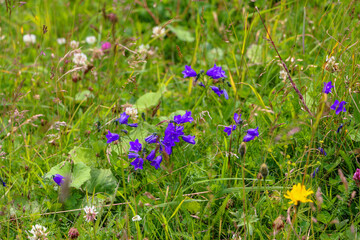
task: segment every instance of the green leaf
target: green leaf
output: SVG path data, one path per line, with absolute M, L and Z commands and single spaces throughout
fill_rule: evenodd
M 92 169 L 85 164 L 81 162 L 78 163 L 75 163 L 74 165 L 72 177 L 72 181 L 70 185 L 70 186 L 78 189 L 87 181 L 91 178 L 91 173 L 90 175 L 91 170 Z
M 74 162 L 75 163 L 79 163 L 81 162 L 86 164 L 89 166 L 95 166 L 96 162 L 96 156 L 93 150 L 93 149 L 81 147 L 75 147 L 68 153 L 70 154 L 72 159 Z
M 196 39 L 195 38 L 190 32 L 186 30 L 182 27 L 174 27 L 170 25 L 167 27 L 182 41 L 188 42 L 192 42 Z
M 91 193 L 105 192 L 110 194 L 113 193 L 117 185 L 117 181 L 110 170 L 108 169 L 92 169 L 91 172 L 91 180 L 87 183 L 86 187 L 88 192 Z
M 159 103 L 161 96 L 162 95 L 158 92 L 149 92 L 140 97 L 136 102 L 136 108 L 138 108 L 140 110 L 148 109 L 149 108 L 154 107 Z
M 75 101 L 79 103 L 79 102 L 89 100 L 87 99 L 94 98 L 94 96 L 89 90 L 85 90 L 81 92 L 76 94 L 75 97 Z
M 58 174 L 62 175 L 63 176 L 69 176 L 70 174 L 71 168 L 71 164 L 69 162 L 65 161 L 64 161 L 51 168 L 49 172 L 46 174 L 45 178 L 52 178 L 53 175 Z

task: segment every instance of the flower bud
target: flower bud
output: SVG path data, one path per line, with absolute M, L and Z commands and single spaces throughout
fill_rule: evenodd
M 246 146 L 245 142 L 242 142 L 239 147 L 238 152 L 242 158 L 245 154 L 246 152 Z
M 265 180 L 266 178 L 267 177 L 269 172 L 268 167 L 266 164 L 267 163 L 263 163 L 260 167 L 260 172 Z
M 68 235 L 70 239 L 77 239 L 79 235 L 79 233 L 77 229 L 73 227 L 69 230 Z

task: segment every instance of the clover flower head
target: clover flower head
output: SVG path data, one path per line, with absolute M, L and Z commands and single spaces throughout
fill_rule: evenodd
M 143 219 L 138 215 L 135 215 L 132 219 L 133 222 L 140 221 Z
M 360 169 L 356 169 L 356 170 L 353 176 L 353 180 L 358 183 L 360 183 Z
M 58 38 L 57 41 L 58 44 L 61 45 L 65 44 L 66 43 L 66 39 L 64 38 Z
M 255 128 L 257 129 L 249 129 L 247 130 L 247 134 L 244 136 L 243 141 L 244 142 L 248 142 L 255 139 L 255 137 L 258 137 L 259 136 L 258 129 L 260 127 Z
M 152 36 L 153 38 L 158 37 L 163 38 L 163 37 L 165 34 L 165 28 L 159 27 L 161 26 L 157 26 L 153 28 L 152 32 L 153 32 Z
M 85 213 L 85 216 L 84 217 L 87 222 L 92 222 L 97 219 L 96 218 L 96 217 L 98 213 L 96 210 L 95 206 L 87 206 L 83 209 Z
M 329 83 L 324 82 L 324 84 L 323 93 L 327 94 L 331 93 L 331 89 L 335 86 L 332 85 L 332 81 L 327 82 Z
M 335 110 L 336 115 L 337 115 L 342 112 L 346 112 L 345 105 L 348 102 L 343 101 L 339 102 L 339 100 L 335 100 L 334 104 L 330 107 L 331 110 Z
M 111 47 L 111 43 L 109 42 L 104 42 L 103 44 L 102 42 L 101 48 L 103 52 L 108 51 Z
M 283 80 L 284 82 L 287 78 L 287 73 L 283 68 L 280 72 L 280 74 L 279 78 Z
M 70 43 L 70 47 L 73 49 L 75 49 L 79 47 L 79 42 L 78 42 L 74 40 L 73 39 Z
M 41 240 L 46 240 L 48 239 L 47 236 L 49 233 L 47 232 L 47 228 L 39 224 L 35 224 L 37 225 L 33 225 L 31 230 L 26 233 L 28 233 L 28 237 L 31 240 L 38 240 L 43 239 Z M 29 235 L 30 234 L 32 234 L 32 236 Z
M 138 116 L 138 110 L 135 108 L 131 107 L 127 107 L 125 110 L 125 113 L 129 116 L 134 120 L 136 120 Z
M 36 42 L 36 36 L 33 34 L 26 34 L 23 36 L 23 40 L 25 44 L 35 44 Z
M 73 58 L 73 62 L 77 65 L 86 65 L 87 57 L 84 53 L 74 53 Z
M 191 68 L 191 66 L 185 65 L 185 69 L 182 73 L 184 76 L 184 78 L 191 77 L 196 77 L 197 75 L 196 71 Z
M 119 139 L 119 135 L 115 133 L 111 133 L 109 130 L 107 136 L 106 134 L 107 142 L 108 144 L 112 142 L 117 141 Z
M 94 36 L 90 36 L 86 37 L 85 41 L 89 44 L 92 45 L 96 42 L 96 37 Z
M 61 186 L 61 184 L 62 184 L 65 177 L 59 174 L 55 174 L 53 177 L 54 182 L 59 186 Z
M 312 202 L 312 200 L 306 198 L 314 192 L 311 190 L 306 190 L 305 186 L 299 183 L 296 185 L 294 185 L 291 191 L 287 191 L 287 194 L 283 196 L 288 199 L 292 200 L 288 203 L 298 205 L 300 201 L 301 202 L 305 203 L 308 202 Z
M 223 71 L 221 66 L 216 66 L 216 64 L 214 64 L 214 67 L 210 69 L 206 72 L 206 76 L 207 75 L 212 78 L 215 79 L 223 78 L 227 77 L 224 70 Z
M 234 131 L 235 130 L 237 126 L 235 125 L 231 125 L 229 126 L 225 126 L 224 132 L 227 133 L 228 136 L 230 136 L 233 130 Z

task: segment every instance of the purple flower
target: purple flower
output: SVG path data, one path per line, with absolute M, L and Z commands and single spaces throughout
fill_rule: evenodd
M 319 147 L 318 149 L 322 155 L 323 154 L 325 156 L 327 156 L 327 154 L 323 148 Z
M 157 157 L 152 161 L 151 161 L 150 165 L 155 167 L 155 169 L 159 169 L 160 167 L 160 165 L 162 161 L 162 156 L 160 155 Z
M 191 68 L 191 66 L 187 66 L 186 64 L 185 69 L 182 73 L 184 76 L 184 78 L 191 77 L 196 77 L 197 75 L 196 71 Z
M 173 154 L 172 153 L 172 147 L 176 145 L 174 144 L 172 144 L 163 140 L 161 143 L 160 147 L 160 151 L 164 151 L 169 155 Z
M 255 128 L 257 129 L 249 129 L 247 130 L 247 134 L 244 136 L 243 141 L 244 142 L 248 142 L 255 139 L 255 137 L 258 137 L 259 136 L 258 129 L 260 127 Z
M 156 153 L 155 150 L 152 150 L 148 156 L 145 158 L 149 161 L 152 161 L 155 157 Z
M 220 98 L 223 93 L 224 92 L 217 87 L 215 86 L 210 86 L 211 90 L 212 89 Z
M 119 135 L 115 133 L 111 133 L 109 130 L 107 136 L 106 134 L 107 142 L 108 144 L 115 141 L 119 139 Z
M 205 89 L 205 85 L 201 82 L 199 82 L 198 85 L 204 87 Z
M 127 125 L 128 123 L 129 114 L 128 116 L 125 112 L 121 114 L 119 119 L 116 120 L 121 124 L 123 124 Z
M 2 178 L 0 178 L 1 184 L 2 182 L 3 187 L 6 187 L 6 183 L 4 182 Z
M 134 170 L 141 169 L 143 169 L 143 159 L 141 158 L 136 158 L 132 163 L 131 161 L 131 165 L 135 166 L 134 167 Z
M 63 176 L 59 174 L 55 174 L 54 176 L 53 174 L 53 179 L 55 183 L 57 183 L 60 187 L 62 183 L 64 178 L 66 177 L 63 177 Z
M 234 117 L 233 118 L 236 124 L 239 125 L 240 124 L 242 120 L 241 119 L 241 114 L 239 115 L 238 113 L 234 113 Z
M 346 110 L 344 106 L 347 102 L 343 101 L 339 102 L 338 100 L 335 100 L 334 104 L 330 107 L 331 108 L 329 109 L 336 110 L 335 112 L 337 115 L 341 112 L 346 112 Z
M 343 128 L 343 124 L 341 124 L 338 128 L 336 132 L 339 133 L 342 128 Z
M 150 144 L 152 143 L 156 143 L 158 138 L 159 137 L 155 134 L 153 134 L 145 138 L 145 141 Z
M 137 123 L 129 124 L 128 122 L 127 126 L 132 127 L 137 127 L 139 125 Z
M 226 90 L 226 89 L 224 89 L 222 90 L 225 98 L 227 101 L 229 98 L 228 94 Z
M 324 84 L 323 93 L 327 94 L 331 93 L 331 89 L 335 86 L 332 85 L 332 81 L 327 82 L 329 83 L 324 82 Z
M 183 116 L 179 115 L 174 116 L 174 122 L 178 124 L 180 124 L 188 122 L 192 122 L 193 121 L 193 117 L 192 119 L 191 114 L 192 114 L 191 111 L 186 111 L 186 112 Z
M 319 167 L 317 167 L 312 174 L 312 178 L 314 178 L 316 174 L 319 170 Z
M 225 126 L 224 132 L 227 133 L 227 134 L 229 137 L 232 132 L 233 131 L 236 129 L 236 125 L 231 125 L 229 126 Z
M 130 159 L 139 157 L 139 154 L 137 153 L 131 152 L 128 154 L 128 158 Z
M 360 169 L 357 169 L 354 174 L 353 176 L 353 180 L 359 183 L 360 181 Z
M 106 51 L 111 48 L 111 43 L 109 42 L 104 42 L 101 47 L 102 51 Z
M 182 139 L 186 142 L 190 143 L 191 144 L 195 144 L 195 136 L 188 135 L 184 135 L 183 137 L 182 135 Z
M 129 151 L 138 152 L 140 152 L 142 148 L 142 144 L 140 143 L 138 139 L 137 139 L 133 142 L 129 142 L 130 146 L 130 147 Z
M 169 123 L 168 126 L 165 131 L 164 142 L 166 142 L 168 146 L 172 146 L 171 147 L 175 146 L 175 142 L 180 142 L 179 137 L 185 134 L 183 132 L 184 127 L 182 126 L 175 126 L 173 123 Z
M 206 76 L 207 75 L 214 79 L 222 78 L 226 77 L 225 73 L 220 66 L 216 66 L 216 64 L 214 64 L 214 67 L 210 69 L 206 72 Z

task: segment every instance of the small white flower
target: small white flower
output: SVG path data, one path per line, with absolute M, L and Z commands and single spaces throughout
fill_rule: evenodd
M 66 43 L 66 39 L 64 38 L 58 38 L 57 41 L 58 44 L 61 45 L 65 44 Z
M 31 44 L 29 43 L 34 44 L 36 43 L 36 36 L 33 34 L 27 34 L 23 36 L 23 41 L 27 44 Z
M 141 44 L 138 48 L 138 52 L 141 54 L 147 54 L 149 49 L 149 45 L 147 45 Z
M 48 233 L 45 231 L 48 229 L 39 224 L 35 224 L 37 225 L 31 227 L 33 228 L 29 231 L 28 231 L 28 238 L 31 240 L 39 240 L 41 239 L 46 240 L 47 238 Z M 32 236 L 29 235 L 30 234 L 32 234 Z
M 94 36 L 90 36 L 86 37 L 86 42 L 91 45 L 95 43 L 96 41 L 96 37 Z
M 153 31 L 152 37 L 158 37 L 162 38 L 165 33 L 165 29 L 161 27 L 157 26 L 153 28 L 152 33 Z
M 86 206 L 83 210 L 84 210 L 86 215 L 84 217 L 87 222 L 91 222 L 95 220 L 96 220 L 96 216 L 98 213 L 96 210 L 95 206 L 89 206 L 91 207 Z
M 73 62 L 78 65 L 86 65 L 87 57 L 84 53 L 74 53 L 73 58 Z
M 287 72 L 285 70 L 281 70 L 280 73 L 280 74 L 279 78 L 284 80 L 284 82 L 287 78 Z
M 143 219 L 138 215 L 137 215 L 133 217 L 132 220 L 133 222 L 140 221 Z
M 136 108 L 128 107 L 125 109 L 125 113 L 130 116 L 133 120 L 136 120 L 138 116 L 138 110 Z
M 73 39 L 70 43 L 70 47 L 74 49 L 79 47 L 79 42 L 78 42 L 74 40 Z

